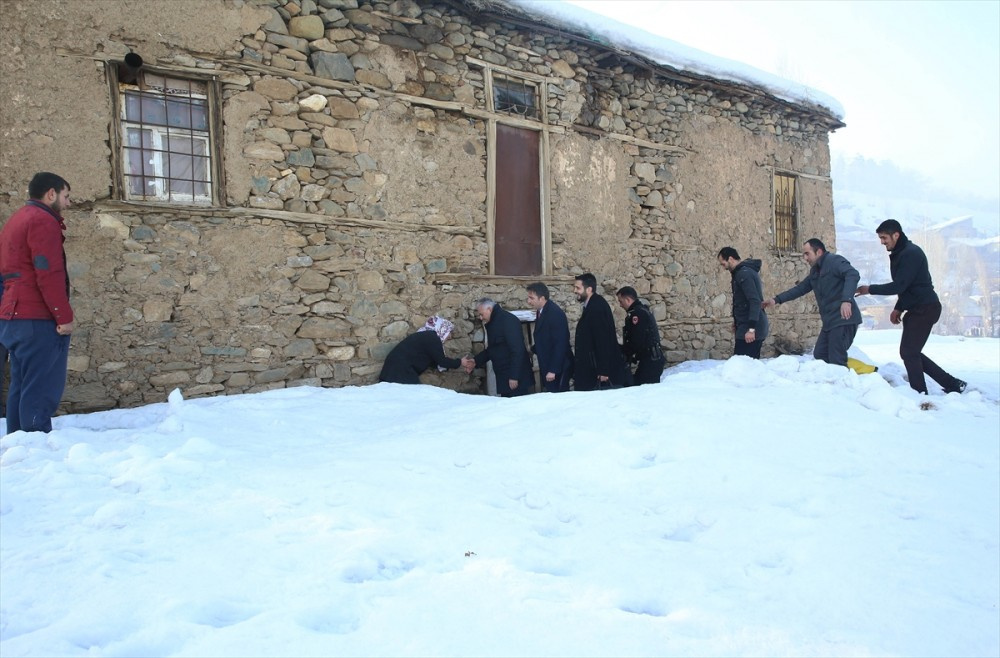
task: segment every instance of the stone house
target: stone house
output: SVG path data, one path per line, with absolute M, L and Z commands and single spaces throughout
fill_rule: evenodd
M 518 309 L 529 281 L 545 281 L 574 323 L 580 312 L 571 291 L 574 274 L 594 272 L 609 297 L 622 285 L 633 285 L 654 310 L 670 362 L 730 356 L 729 275 L 718 267 L 715 253 L 725 244 L 763 260 L 766 289 L 781 290 L 806 273 L 799 254 L 801 240 L 815 235 L 833 244 L 834 228 L 828 135 L 843 124 L 835 110 L 736 79 L 723 79 L 635 52 L 591 31 L 513 2 L 494 0 L 148 0 L 140 5 L 126 0 L 8 0 L 0 17 L 1 210 L 5 218 L 24 202 L 27 181 L 36 170 L 54 171 L 71 181 L 74 206 L 68 214 L 67 248 L 77 317 L 64 410 L 75 412 L 160 402 L 176 387 L 187 397 L 248 392 L 295 385 L 340 386 L 373 383 L 389 348 L 437 312 L 456 321 L 451 354 L 473 351 L 483 332 L 473 321 L 473 301 L 485 295 Z M 811 299 L 802 299 L 776 312 L 766 353 L 807 350 L 819 327 Z M 464 391 L 482 391 L 482 377 L 454 373 L 428 375 L 427 381 Z

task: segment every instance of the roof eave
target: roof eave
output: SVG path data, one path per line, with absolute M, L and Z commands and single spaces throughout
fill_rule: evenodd
M 702 86 L 765 99 L 774 104 L 805 114 L 824 125 L 831 132 L 847 126 L 842 120 L 825 107 L 782 98 L 756 86 L 717 78 L 709 75 L 680 70 L 651 60 L 634 52 L 594 38 L 571 26 L 526 12 L 520 7 L 501 0 L 443 0 L 448 4 L 460 9 L 470 10 L 487 18 L 553 34 L 613 53 L 622 59 L 667 79 L 691 85 Z

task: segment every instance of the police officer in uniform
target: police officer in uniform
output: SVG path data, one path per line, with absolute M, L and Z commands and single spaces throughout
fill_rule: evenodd
M 640 302 L 634 288 L 626 286 L 617 291 L 616 296 L 619 304 L 627 313 L 623 329 L 623 342 L 622 349 L 626 362 L 638 364 L 632 379 L 632 385 L 659 383 L 665 364 L 665 357 L 662 350 L 659 331 L 655 320 L 649 308 Z

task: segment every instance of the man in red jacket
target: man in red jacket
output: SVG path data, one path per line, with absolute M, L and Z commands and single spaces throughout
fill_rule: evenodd
M 0 274 L 4 283 L 0 299 L 0 341 L 10 353 L 11 377 L 7 407 L 7 433 L 22 430 L 48 432 L 52 429 L 51 418 L 58 408 L 65 386 L 70 335 L 73 329 L 73 312 L 69 302 L 69 281 L 63 244 L 65 224 L 60 214 L 70 206 L 70 185 L 57 174 L 42 172 L 35 175 L 29 184 L 29 201 L 11 216 L 0 231 Z

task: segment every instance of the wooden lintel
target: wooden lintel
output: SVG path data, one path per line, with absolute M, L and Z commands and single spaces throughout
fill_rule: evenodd
M 831 176 L 826 176 L 806 173 L 772 165 L 764 164 L 763 167 L 773 172 L 788 174 L 798 177 L 826 182 L 832 182 Z
M 464 106 L 461 111 L 466 115 L 485 120 L 494 120 L 500 123 L 537 131 L 541 131 L 545 130 L 553 133 L 564 134 L 566 131 L 563 126 L 554 124 L 547 124 L 536 121 L 522 119 L 518 117 L 500 113 L 492 112 L 468 106 Z
M 392 21 L 413 25 L 424 23 L 421 19 L 390 14 L 382 11 L 374 10 L 373 9 L 372 14 L 386 19 Z
M 468 273 L 454 272 L 440 273 L 427 275 L 427 280 L 434 284 L 480 284 L 484 283 L 501 284 L 525 284 L 540 281 L 544 283 L 559 284 L 572 283 L 576 278 L 571 275 L 541 275 L 523 276 L 495 275 L 472 272 Z
M 525 71 L 521 71 L 500 65 L 495 64 L 467 55 L 466 54 L 465 59 L 467 63 L 474 65 L 480 68 L 487 69 L 515 77 L 541 83 L 560 83 L 560 78 L 549 76 L 545 76 Z
M 475 236 L 481 234 L 481 230 L 471 227 L 377 220 L 354 217 L 335 217 L 327 215 L 258 208 L 233 207 L 185 206 L 157 203 L 111 200 L 102 200 L 89 204 L 94 211 L 109 211 L 132 212 L 144 214 L 157 213 L 167 213 L 191 216 L 227 216 L 232 218 L 255 219 L 270 219 L 302 224 L 313 224 L 331 226 L 347 226 L 395 231 L 423 231 L 440 232 L 452 235 Z
M 571 129 L 582 134 L 592 135 L 598 137 L 605 137 L 628 143 L 631 143 L 641 147 L 667 151 L 682 154 L 687 154 L 694 153 L 695 151 L 674 145 L 659 143 L 646 140 L 627 135 L 603 131 L 592 127 L 579 124 L 573 124 Z
M 509 50 L 516 52 L 525 54 L 531 57 L 542 57 L 544 56 L 527 48 L 508 43 L 504 47 Z
M 642 238 L 630 238 L 626 241 L 630 242 L 663 249 L 667 249 L 671 248 L 671 245 L 665 242 L 658 240 L 654 240 Z
M 693 324 L 698 325 L 721 324 L 722 320 L 711 318 L 683 318 L 679 319 L 670 319 L 658 321 L 658 325 L 670 327 Z M 731 318 L 727 321 L 731 322 Z
M 318 76 L 307 74 L 243 60 L 233 61 L 227 60 L 227 64 L 247 70 L 270 74 L 281 77 L 286 77 L 323 87 L 357 91 L 366 91 L 381 95 L 395 98 L 419 105 L 454 111 L 461 111 L 466 107 L 463 103 L 455 101 L 445 101 L 391 91 L 372 85 L 356 82 L 347 82 L 334 80 Z
M 195 78 L 208 79 L 217 79 L 224 83 L 237 83 L 242 74 L 223 69 L 210 69 L 178 65 L 169 63 L 154 63 L 148 64 L 151 69 L 184 74 Z M 112 53 L 86 53 L 62 47 L 56 47 L 56 54 L 60 56 L 87 59 L 106 64 L 110 62 L 119 61 L 124 55 Z M 219 60 L 213 57 L 202 57 L 198 57 L 219 65 L 224 64 Z
M 607 137 L 624 142 L 629 143 L 645 148 L 667 151 L 680 154 L 689 154 L 695 151 L 678 146 L 654 142 L 627 135 L 615 133 L 605 133 Z
M 380 220 L 352 217 L 338 217 L 309 213 L 238 207 L 228 209 L 233 216 L 256 218 L 266 218 L 299 223 L 311 223 L 335 226 L 339 225 L 397 231 L 435 231 L 455 235 L 461 235 L 474 236 L 481 232 L 473 227 L 465 227 Z

